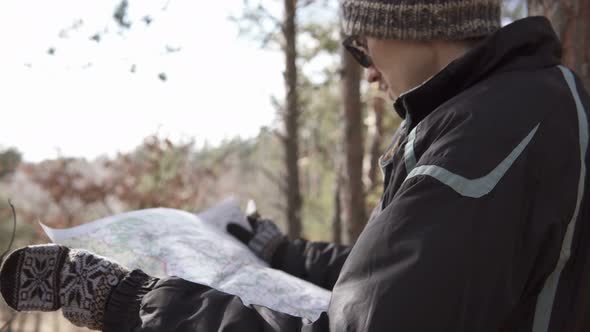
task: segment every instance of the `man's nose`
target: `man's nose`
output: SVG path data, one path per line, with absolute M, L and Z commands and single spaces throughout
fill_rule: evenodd
M 379 82 L 382 80 L 382 76 L 381 74 L 374 66 L 370 66 L 367 70 L 367 81 L 370 83 Z

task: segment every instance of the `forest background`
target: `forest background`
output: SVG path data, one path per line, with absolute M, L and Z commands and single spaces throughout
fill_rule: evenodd
M 365 224 L 371 211 L 379 201 L 383 184 L 378 161 L 401 120 L 392 109 L 392 102 L 379 87 L 364 83 L 361 69 L 340 46 L 341 34 L 336 0 L 245 0 L 243 6 L 227 16 L 227 24 L 237 25 L 241 33 L 236 38 L 248 40 L 253 46 L 282 54 L 284 61 L 284 95 L 268 95 L 268 102 L 275 108 L 275 119 L 252 137 L 240 138 L 229 132 L 224 140 L 215 144 L 202 143 L 193 138 L 178 140 L 156 132 L 130 151 L 92 159 L 64 156 L 33 162 L 22 159 L 26 153 L 9 141 L 0 142 L 0 251 L 10 242 L 12 214 L 6 200 L 11 200 L 16 208 L 18 223 L 15 247 L 49 242 L 39 226 L 39 221 L 56 228 L 76 226 L 99 218 L 126 211 L 156 207 L 170 207 L 196 212 L 215 204 L 230 195 L 254 200 L 263 215 L 276 221 L 289 237 L 341 243 L 353 243 Z M 502 23 L 506 24 L 528 15 L 544 15 L 550 18 L 564 45 L 564 62 L 578 72 L 590 88 L 590 4 L 581 0 L 505 0 Z M 83 331 L 69 325 L 57 314 L 15 314 L 0 302 L 0 331 Z M 104 19 L 117 27 L 116 32 L 106 29 L 89 34 L 87 38 L 99 44 L 107 34 L 117 33 L 123 36 L 135 25 L 141 24 L 147 28 L 174 0 L 166 0 L 157 8 L 138 17 L 129 14 L 135 3 L 121 0 Z M 83 21 L 64 22 L 64 36 L 82 29 Z M 162 68 L 151 78 L 163 85 L 174 79 Z M 183 52 L 182 46 L 170 44 L 163 52 L 172 54 Z M 60 50 L 48 43 L 47 56 L 60 57 Z M 195 111 L 195 121 L 207 121 L 207 114 Z M 129 62 L 129 74 L 135 76 L 138 66 Z M 203 45 L 203 52 L 215 52 L 215 45 Z M 10 124 L 10 111 L 4 110 L 3 121 Z M 166 122 L 166 110 L 162 109 L 162 122 Z M 23 66 L 34 66 L 26 62 L 23 58 Z M 250 84 L 258 83 L 254 75 Z M 235 112 L 256 112 L 242 109 Z M 226 91 L 229 99 L 233 91 Z

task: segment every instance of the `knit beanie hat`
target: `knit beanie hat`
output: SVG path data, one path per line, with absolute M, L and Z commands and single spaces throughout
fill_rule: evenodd
M 501 27 L 501 0 L 341 0 L 341 7 L 343 19 L 343 28 L 346 35 L 360 35 L 382 39 L 417 40 L 427 40 L 435 39 L 458 40 L 487 36 Z

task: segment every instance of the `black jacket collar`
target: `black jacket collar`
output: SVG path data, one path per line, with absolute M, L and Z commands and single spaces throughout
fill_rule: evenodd
M 395 102 L 394 106 L 399 115 L 407 120 L 409 130 L 439 106 L 471 86 L 493 74 L 513 70 L 522 70 L 542 68 L 559 64 L 561 56 L 561 45 L 549 21 L 544 17 L 529 17 L 515 22 L 499 30 L 486 39 L 462 57 L 452 62 L 444 69 L 423 84 L 400 96 Z

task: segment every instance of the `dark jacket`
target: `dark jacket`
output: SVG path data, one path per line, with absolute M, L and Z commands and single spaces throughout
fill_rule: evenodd
M 312 323 L 258 306 L 245 307 L 238 297 L 176 278 L 150 279 L 136 271 L 119 286 L 109 305 L 105 331 L 161 332 L 166 331 L 442 331 L 462 332 L 507 331 L 561 332 L 578 331 L 588 287 L 584 282 L 589 276 L 590 220 L 588 194 L 588 111 L 590 100 L 578 79 L 560 64 L 560 45 L 548 21 L 538 17 L 518 21 L 500 30 L 425 83 L 398 98 L 394 107 L 405 120 L 382 161 L 385 177 L 384 193 L 380 209 L 369 222 L 350 252 L 348 248 L 302 241 L 291 244 L 277 264 L 286 271 L 333 290 L 330 308 Z

